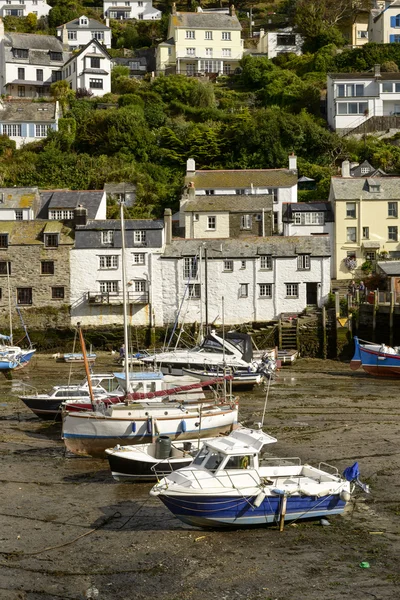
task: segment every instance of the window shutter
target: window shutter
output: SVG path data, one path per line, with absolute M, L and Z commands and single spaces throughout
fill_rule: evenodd
M 394 28 L 395 26 L 396 28 L 396 18 L 397 17 L 394 16 L 390 17 L 390 26 Z
M 31 123 L 29 125 L 29 137 L 35 137 L 35 124 Z
M 23 123 L 21 125 L 21 136 L 23 137 L 27 137 L 27 124 Z
M 390 43 L 394 43 L 395 41 L 395 37 L 392 33 L 389 37 L 390 37 Z

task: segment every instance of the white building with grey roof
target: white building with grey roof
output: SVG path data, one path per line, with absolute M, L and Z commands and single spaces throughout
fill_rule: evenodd
M 47 17 L 52 7 L 44 0 L 22 0 L 24 1 L 16 0 L 0 0 L 0 16 L 26 17 L 29 14 L 35 14 L 38 18 Z
M 170 73 L 183 74 L 189 76 L 204 74 L 233 74 L 243 55 L 243 41 L 241 37 L 241 26 L 235 12 L 235 7 L 231 5 L 229 14 L 203 12 L 199 7 L 197 12 L 177 12 L 175 2 L 172 6 L 172 13 L 169 18 L 167 40 L 158 45 L 156 53 L 156 73 Z
M 69 53 L 65 52 L 61 42 L 54 36 L 19 33 L 4 33 L 4 24 L 0 18 L 0 65 L 1 93 L 11 97 L 28 98 L 48 97 L 51 83 L 62 79 L 62 68 L 64 63 L 69 57 Z
M 16 147 L 19 148 L 28 143 L 38 141 L 47 137 L 50 131 L 58 131 L 58 122 L 61 115 L 58 101 L 54 102 L 32 102 L 12 100 L 13 101 L 0 100 L 0 132 L 8 137 L 16 143 Z
M 78 18 L 72 20 L 56 28 L 56 35 L 61 40 L 64 45 L 68 46 L 69 50 L 71 51 L 79 49 L 85 46 L 93 39 L 95 39 L 108 48 L 111 48 L 111 42 L 112 34 L 109 25 L 83 15 Z
M 107 93 L 111 92 L 111 58 L 105 47 L 97 40 L 93 39 L 77 53 L 73 53 L 71 57 L 65 64 L 63 68 L 63 78 L 68 82 L 71 89 L 75 91 L 80 90 L 87 90 L 94 96 L 102 96 Z
M 0 221 L 31 221 L 35 219 L 40 207 L 40 197 L 38 187 L 25 188 L 21 187 L 14 187 L 12 188 L 0 188 Z
M 103 0 L 103 12 L 104 16 L 111 19 L 122 20 L 132 19 L 143 20 L 160 20 L 162 16 L 162 12 L 152 6 L 152 0 L 129 0 L 125 2 L 113 0 Z
M 37 218 L 50 220 L 71 221 L 75 220 L 75 209 L 83 208 L 87 219 L 102 221 L 106 219 L 106 213 L 107 209 L 106 202 L 106 192 L 102 190 L 42 190 L 40 195 L 41 199 L 41 207 Z

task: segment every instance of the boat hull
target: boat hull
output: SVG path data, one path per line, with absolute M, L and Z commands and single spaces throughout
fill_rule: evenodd
M 354 339 L 355 345 L 355 352 L 349 367 L 353 370 L 357 370 L 361 366 L 366 373 L 375 377 L 400 378 L 400 354 L 396 354 L 381 352 L 379 349 L 379 345 L 371 344 L 361 344 L 356 336 Z
M 256 496 L 244 497 L 224 495 L 219 496 L 195 495 L 167 495 L 160 493 L 158 497 L 175 516 L 183 522 L 193 526 L 214 528 L 273 524 L 279 524 L 281 505 L 281 496 L 267 496 L 258 508 L 254 504 Z M 287 498 L 285 522 L 296 520 L 318 518 L 339 514 L 343 513 L 346 503 L 336 494 L 323 497 L 311 496 L 293 496 Z
M 235 389 L 250 389 L 262 382 L 262 375 L 258 373 L 235 372 L 237 373 L 232 373 L 233 380 L 232 381 L 232 387 Z M 186 368 L 182 368 L 181 371 L 183 375 L 188 375 L 197 378 L 202 381 L 206 381 L 213 377 L 223 377 L 224 375 L 223 371 L 219 370 L 211 371 L 198 370 Z M 230 376 L 231 374 L 228 369 L 226 375 Z M 227 385 L 229 385 L 228 381 Z
M 6 358 L 0 358 L 0 371 L 5 370 L 18 370 L 26 367 L 29 363 L 32 357 L 36 351 L 35 349 L 30 349 L 32 350 L 21 351 L 21 354 L 14 360 L 9 360 Z
M 63 400 L 54 398 L 52 399 L 47 399 L 31 397 L 20 397 L 20 399 L 36 416 L 44 420 L 48 420 L 61 421 L 62 417 L 61 405 Z
M 185 458 L 177 459 L 170 459 L 164 460 L 154 459 L 154 461 L 146 461 L 128 459 L 118 454 L 107 453 L 107 457 L 113 477 L 118 481 L 133 481 L 140 480 L 153 481 L 171 472 L 189 465 L 192 461 L 193 457 L 189 455 Z M 156 466 L 157 472 L 157 477 L 153 469 Z
M 109 417 L 95 413 L 88 414 L 72 413 L 64 414 L 62 435 L 66 447 L 71 453 L 105 458 L 105 449 L 118 445 L 127 445 L 149 443 L 153 442 L 159 434 L 168 436 L 173 440 L 187 440 L 199 437 L 209 437 L 231 432 L 237 423 L 239 410 L 235 407 L 219 412 L 202 413 L 201 420 L 198 413 L 190 414 L 182 411 L 180 415 L 154 418 L 136 416 L 133 409 L 131 418 Z

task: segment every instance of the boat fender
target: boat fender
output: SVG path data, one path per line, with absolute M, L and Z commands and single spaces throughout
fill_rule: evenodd
M 187 430 L 186 420 L 185 422 L 185 420 L 182 420 L 180 426 L 181 424 L 181 430 L 184 434 Z
M 256 508 L 260 507 L 266 496 L 266 493 L 264 489 L 262 489 L 258 494 L 255 499 L 253 503 L 253 507 Z
M 147 431 L 148 434 L 152 434 L 152 423 L 151 418 L 149 418 L 147 419 L 147 423 L 146 427 Z
M 136 433 L 136 423 L 134 422 L 132 422 L 132 427 L 131 425 L 132 429 L 132 433 Z
M 349 502 L 351 498 L 351 494 L 346 490 L 342 490 L 340 493 L 340 499 L 345 502 Z
M 275 489 L 270 490 L 274 493 L 280 496 L 286 495 L 285 494 L 285 490 L 277 489 L 279 488 L 273 488 Z

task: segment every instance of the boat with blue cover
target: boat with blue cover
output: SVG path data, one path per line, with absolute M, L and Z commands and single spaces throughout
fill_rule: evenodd
M 384 344 L 379 344 L 368 342 L 361 340 L 357 337 L 354 337 L 355 348 L 354 355 L 350 363 L 350 369 L 356 370 L 362 367 L 365 372 L 371 375 L 381 377 L 400 378 L 400 347 L 393 348 Z
M 184 523 L 201 527 L 216 527 L 262 525 L 276 523 L 282 528 L 285 521 L 325 517 L 342 513 L 354 489 L 350 480 L 358 480 L 358 465 L 350 470 L 348 478 L 340 476 L 337 469 L 322 462 L 318 468 L 301 464 L 299 459 L 271 458 L 260 460 L 261 450 L 277 440 L 260 430 L 241 428 L 232 432 L 229 436 L 206 441 L 191 465 L 173 472 L 160 480 L 152 489 L 150 494 L 159 498 L 172 513 Z

